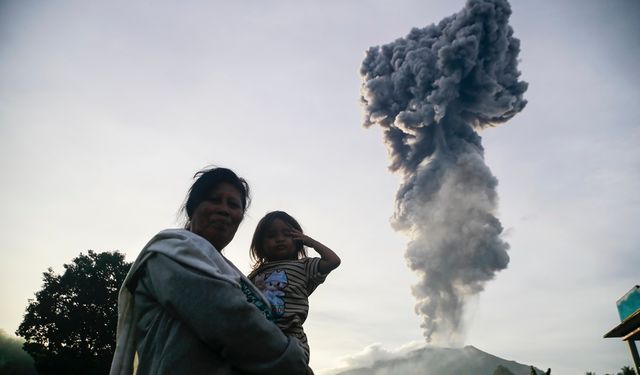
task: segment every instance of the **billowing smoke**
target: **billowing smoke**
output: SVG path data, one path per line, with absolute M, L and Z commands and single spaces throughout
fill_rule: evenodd
M 468 298 L 482 291 L 486 282 L 509 264 L 508 245 L 501 237 L 502 227 L 495 215 L 497 206 L 496 179 L 484 162 L 484 150 L 477 130 L 509 120 L 526 106 L 523 96 L 528 84 L 518 80 L 520 73 L 517 68 L 519 42 L 508 23 L 511 10 L 507 0 L 468 0 L 464 10 L 423 29 L 414 28 L 406 37 L 385 45 L 368 49 L 361 68 L 363 80 L 362 98 L 365 114 L 364 127 L 376 124 L 382 127 L 391 160 L 390 169 L 400 174 L 403 180 L 396 197 L 395 211 L 391 221 L 394 228 L 408 234 L 411 238 L 406 253 L 407 263 L 419 276 L 419 282 L 413 288 L 427 341 L 442 344 L 459 344 L 461 339 L 463 306 Z

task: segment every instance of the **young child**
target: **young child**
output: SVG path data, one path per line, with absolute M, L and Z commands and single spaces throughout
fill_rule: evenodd
M 322 283 L 330 272 L 340 265 L 340 258 L 330 249 L 319 242 L 304 234 L 299 223 L 293 217 L 282 211 L 275 211 L 267 214 L 257 225 L 251 244 L 251 257 L 254 262 L 253 270 L 248 277 L 263 293 L 272 305 L 272 316 L 279 327 L 286 335 L 298 338 L 304 347 L 307 363 L 309 362 L 309 345 L 302 326 L 308 314 L 309 305 L 308 298 L 318 285 Z M 321 256 L 311 258 L 307 256 L 305 245 L 315 250 Z

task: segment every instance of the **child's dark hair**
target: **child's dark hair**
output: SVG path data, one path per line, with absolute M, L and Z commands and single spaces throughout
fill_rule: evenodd
M 301 232 L 303 231 L 297 220 L 285 212 L 281 211 L 273 211 L 265 215 L 259 222 L 254 233 L 250 247 L 250 256 L 253 262 L 253 270 L 265 263 L 266 259 L 263 246 L 266 234 L 272 223 L 276 220 L 280 220 Z M 307 255 L 306 249 L 301 241 L 295 241 L 297 257 L 299 259 L 306 257 Z

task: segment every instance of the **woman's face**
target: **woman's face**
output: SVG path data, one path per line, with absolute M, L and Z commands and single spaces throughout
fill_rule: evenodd
M 235 187 L 228 183 L 221 183 L 209 192 L 207 199 L 201 202 L 194 210 L 191 220 L 191 231 L 207 239 L 219 252 L 231 242 L 243 217 L 244 211 L 242 205 L 241 193 Z

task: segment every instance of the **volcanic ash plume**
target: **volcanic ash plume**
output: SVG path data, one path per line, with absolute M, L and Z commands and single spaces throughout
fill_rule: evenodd
M 462 11 L 426 28 L 413 30 L 405 37 L 383 46 L 369 48 L 361 68 L 363 80 L 362 98 L 365 114 L 364 126 L 381 125 L 391 160 L 390 169 L 401 174 L 403 180 L 396 197 L 396 208 L 391 221 L 394 228 L 411 236 L 406 253 L 407 263 L 419 275 L 419 283 L 412 288 L 417 300 L 416 311 L 423 319 L 422 325 L 427 341 L 442 344 L 459 344 L 463 328 L 461 322 L 465 299 L 482 291 L 486 282 L 509 264 L 508 244 L 501 239 L 502 226 L 494 215 L 497 207 L 496 179 L 484 162 L 484 151 L 477 130 L 509 120 L 527 104 L 523 97 L 528 84 L 518 80 L 517 59 L 520 44 L 508 22 L 511 11 L 507 0 L 469 0 Z

